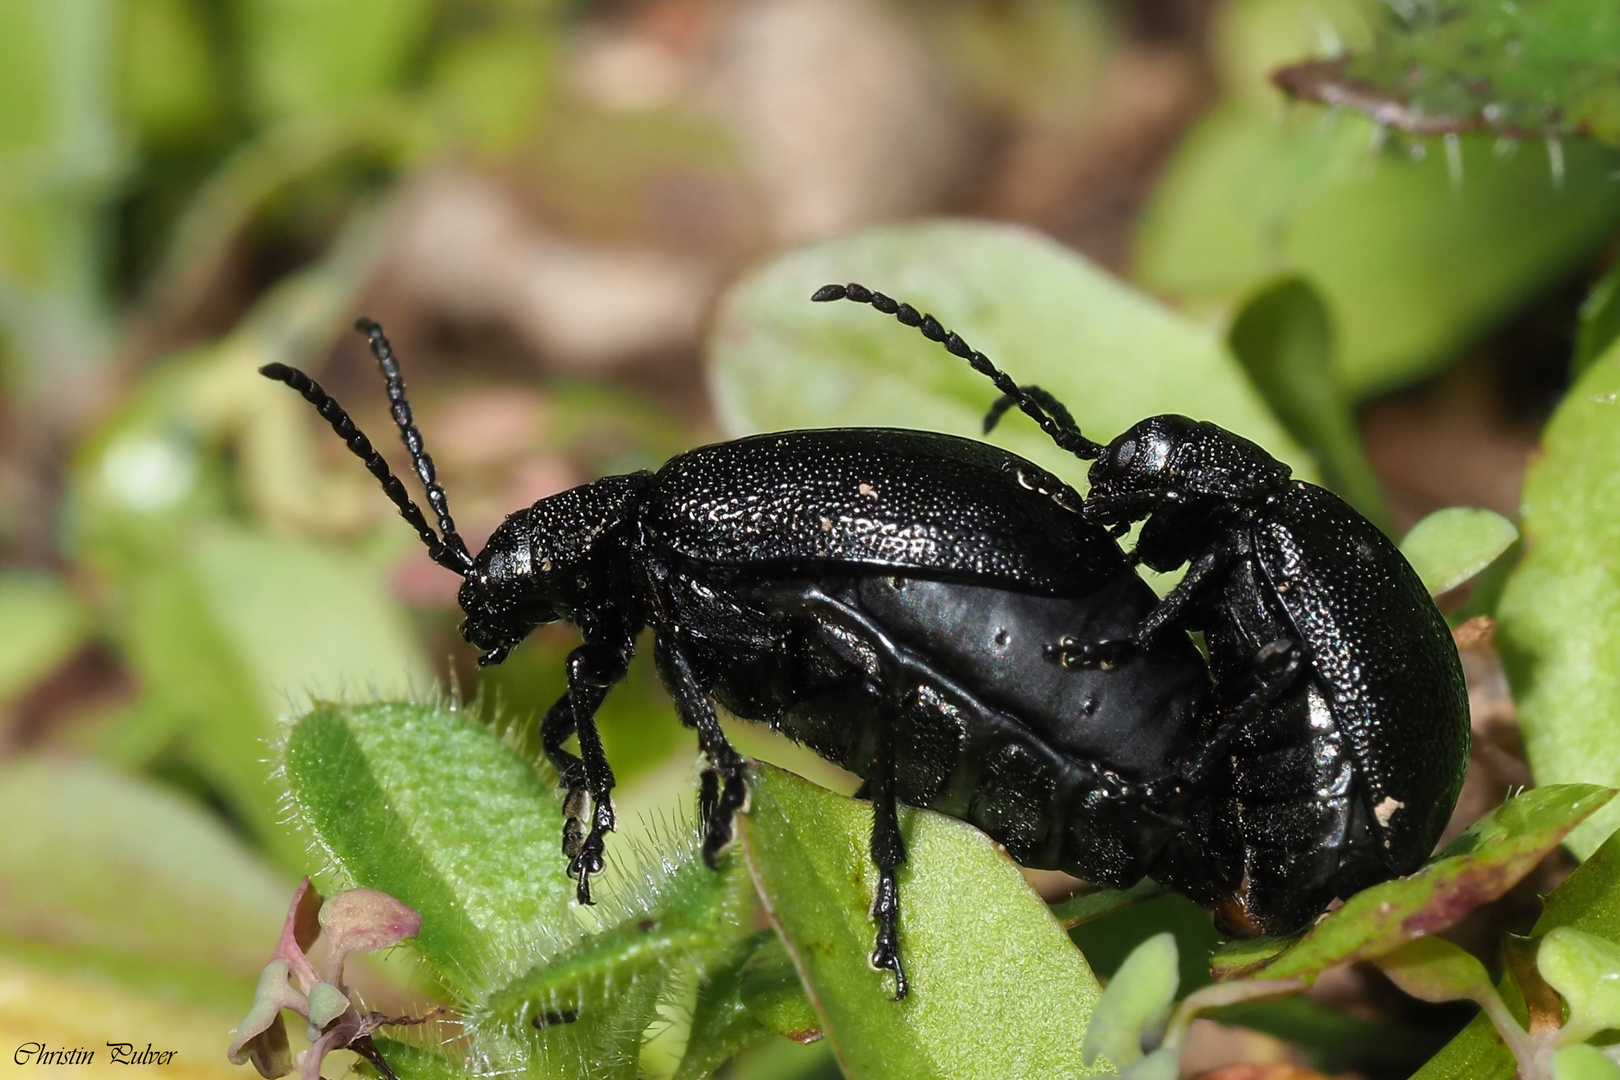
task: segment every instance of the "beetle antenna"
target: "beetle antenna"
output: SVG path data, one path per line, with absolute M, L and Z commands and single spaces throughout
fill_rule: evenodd
M 428 524 L 423 514 L 365 434 L 360 431 L 340 404 L 317 383 L 301 370 L 281 363 L 271 363 L 259 368 L 261 375 L 289 386 L 310 402 L 355 455 L 361 459 L 405 520 L 414 528 L 435 562 L 463 576 L 471 566 L 471 559 L 463 547 L 459 552 L 447 546 Z
M 437 519 L 442 545 L 458 563 L 463 574 L 472 564 L 473 560 L 450 515 L 444 490 L 437 480 L 432 458 L 426 451 L 422 435 L 415 425 L 406 394 L 405 382 L 390 343 L 379 324 L 363 316 L 355 322 L 355 328 L 368 338 L 372 352 L 384 376 L 392 414 L 416 471 L 424 487 L 427 500 Z
M 957 334 L 946 330 L 931 314 L 921 313 L 912 306 L 855 283 L 822 285 L 810 298 L 817 303 L 844 300 L 868 304 L 882 313 L 894 316 L 902 324 L 916 328 L 927 338 L 943 345 L 949 353 L 967 361 L 976 371 L 990 379 L 1003 396 L 994 404 L 986 417 L 984 430 L 988 432 L 1008 409 L 1015 405 L 1035 422 L 1062 449 L 1086 460 L 1100 458 L 1104 447 L 1083 435 L 1068 410 L 1049 393 L 1037 387 L 1022 387 L 998 368 L 983 354 L 973 349 Z

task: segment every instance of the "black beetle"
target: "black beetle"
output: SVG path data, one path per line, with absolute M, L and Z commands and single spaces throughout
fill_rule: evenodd
M 1105 446 L 1087 439 L 1061 404 L 1037 387 L 1018 387 L 960 338 L 881 294 L 854 284 L 825 286 L 813 299 L 858 301 L 895 315 L 996 381 L 1003 394 L 984 420 L 987 433 L 1011 404 L 1035 412 L 1056 444 L 1091 464 L 1084 514 L 1117 534 L 1142 522 L 1132 560 L 1162 573 L 1186 565 L 1185 577 L 1128 635 L 1073 637 L 1054 651 L 1066 668 L 1112 663 L 1188 631 L 1203 631 L 1219 702 L 1244 701 L 1216 718 L 1208 742 L 1177 769 L 1183 789 L 1169 796 L 1188 824 L 1155 863 L 1153 877 L 1214 909 L 1222 929 L 1244 935 L 1298 931 L 1335 898 L 1417 868 L 1433 850 L 1455 804 L 1467 765 L 1470 731 L 1466 685 L 1450 630 L 1414 571 L 1384 534 L 1330 491 L 1291 478 L 1290 469 L 1255 444 L 1211 423 L 1168 414 L 1142 420 Z
M 1215 725 L 1207 666 L 1186 635 L 1168 635 L 1103 665 L 1063 665 L 1053 651 L 1066 641 L 1122 638 L 1150 615 L 1157 601 L 1104 528 L 1084 519 L 1078 494 L 1043 469 L 988 444 L 940 434 L 886 429 L 811 430 L 757 436 L 689 451 L 656 471 L 605 478 L 547 498 L 506 518 L 475 558 L 460 538 L 412 417 L 397 364 L 381 328 L 361 320 L 387 383 L 393 414 L 440 527 L 436 534 L 381 457 L 335 401 L 301 371 L 275 363 L 260 370 L 307 398 L 372 472 L 438 563 L 462 576 L 463 635 L 482 650 L 480 664 L 498 664 L 536 625 L 563 619 L 580 626 L 585 642 L 567 658 L 568 690 L 541 721 L 542 744 L 566 789 L 564 847 L 583 903 L 613 824 L 612 775 L 592 719 L 610 686 L 625 674 L 639 630 L 651 625 L 658 673 L 711 765 L 701 783 L 706 856 L 712 864 L 747 796 L 743 761 L 723 735 L 711 698 L 742 718 L 764 721 L 863 777 L 875 810 L 871 854 L 878 871 L 874 965 L 894 971 L 898 996 L 907 988 L 897 949 L 896 865 L 905 858 L 895 802 L 931 807 L 976 824 L 1027 865 L 1065 869 L 1095 881 L 1125 887 L 1151 871 L 1182 827 L 1172 802 L 1185 748 L 1209 745 Z M 1020 403 L 1058 438 L 1065 433 L 1032 399 Z M 563 747 L 577 734 L 579 755 Z

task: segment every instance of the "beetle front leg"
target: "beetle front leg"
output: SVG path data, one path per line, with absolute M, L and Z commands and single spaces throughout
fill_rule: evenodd
M 591 904 L 590 878 L 604 869 L 605 835 L 617 828 L 611 793 L 616 781 L 604 752 L 594 718 L 609 688 L 625 675 L 629 649 L 614 650 L 588 643 L 570 653 L 567 663 L 568 689 L 547 714 L 541 728 L 543 748 L 567 790 L 564 806 L 563 852 L 569 857 L 569 873 L 575 878 L 577 898 L 581 904 Z M 581 754 L 576 757 L 562 747 L 569 735 L 578 735 Z M 591 830 L 582 837 L 587 795 L 591 808 Z
M 565 691 L 546 713 L 539 728 L 545 757 L 557 772 L 560 784 L 566 791 L 563 808 L 565 820 L 563 829 L 562 850 L 571 862 L 579 856 L 584 837 L 581 820 L 586 814 L 587 790 L 583 761 L 563 746 L 575 734 L 576 726 L 572 691 Z
M 1246 554 L 1247 541 L 1234 539 L 1211 547 L 1190 563 L 1182 581 L 1149 612 L 1129 637 L 1096 641 L 1084 641 L 1067 636 L 1046 649 L 1048 657 L 1068 668 L 1087 666 L 1109 667 L 1130 655 L 1142 651 L 1157 637 L 1176 626 L 1183 625 L 1211 587 L 1217 583 L 1234 561 Z
M 689 659 L 677 643 L 660 633 L 655 642 L 655 662 L 662 680 L 675 703 L 683 724 L 697 730 L 700 750 L 708 759 L 711 769 L 704 772 L 700 805 L 705 834 L 702 851 L 706 863 L 712 868 L 717 865 L 719 853 L 732 840 L 735 814 L 747 806 L 747 791 L 744 760 L 727 739 L 712 705 L 693 673 Z

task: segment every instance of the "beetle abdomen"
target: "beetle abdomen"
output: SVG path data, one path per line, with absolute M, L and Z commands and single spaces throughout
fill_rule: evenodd
M 1124 583 L 1081 598 L 1051 598 L 952 582 L 875 575 L 806 585 L 868 618 L 888 643 L 882 647 L 835 619 L 808 614 L 784 599 L 770 601 L 782 612 L 780 646 L 742 662 L 727 662 L 716 651 L 712 688 L 715 697 L 743 718 L 766 721 L 825 758 L 865 778 L 874 769 L 880 725 L 892 717 L 900 800 L 966 820 L 1002 843 L 1024 865 L 1064 870 L 1100 883 L 1125 886 L 1139 879 L 1168 836 L 1169 825 L 1144 814 L 1121 793 L 1131 782 L 1162 777 L 1165 758 L 1192 740 L 1209 680 L 1201 658 L 1185 637 L 1105 669 L 1064 669 L 1046 650 L 1062 636 L 1129 621 L 1152 604 L 1151 592 L 1129 571 Z M 883 651 L 890 646 L 905 654 L 899 666 Z

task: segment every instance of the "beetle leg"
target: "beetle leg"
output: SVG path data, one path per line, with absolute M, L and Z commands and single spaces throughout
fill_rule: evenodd
M 539 729 L 545 756 L 558 773 L 559 782 L 566 792 L 563 809 L 564 820 L 562 851 L 571 862 L 579 856 L 583 841 L 583 830 L 579 820 L 585 815 L 587 798 L 583 761 L 563 746 L 575 731 L 574 711 L 571 691 L 565 691 L 546 713 Z
M 567 790 L 564 805 L 563 851 L 569 858 L 569 872 L 576 880 L 576 897 L 581 904 L 591 904 L 590 878 L 604 868 L 605 835 L 617 828 L 611 793 L 616 782 L 601 743 L 594 717 L 610 686 L 624 676 L 628 649 L 617 652 L 587 642 L 570 653 L 567 663 L 568 689 L 547 714 L 541 728 L 543 748 Z M 579 737 L 580 753 L 577 758 L 561 745 L 574 733 Z M 588 795 L 591 811 L 591 830 L 581 838 Z
M 875 969 L 893 971 L 896 982 L 895 1000 L 907 997 L 908 981 L 899 957 L 897 867 L 906 857 L 905 846 L 898 822 L 895 771 L 893 719 L 891 714 L 881 719 L 876 756 L 869 781 L 874 814 L 870 846 L 870 854 L 879 876 L 871 908 L 871 917 L 879 923 L 870 962 Z
M 1218 727 L 1184 762 L 1174 775 L 1141 785 L 1148 803 L 1170 808 L 1199 792 L 1212 775 L 1211 766 L 1218 757 L 1226 752 L 1242 724 L 1292 691 L 1307 667 L 1305 647 L 1301 642 L 1280 638 L 1258 650 L 1255 659 L 1256 688 L 1236 703 L 1221 708 Z
M 1149 612 L 1129 637 L 1088 642 L 1066 637 L 1046 648 L 1046 656 L 1068 668 L 1086 666 L 1109 667 L 1135 652 L 1142 650 L 1158 636 L 1186 622 L 1209 588 L 1217 582 L 1233 561 L 1245 554 L 1246 543 L 1240 540 L 1231 540 L 1211 547 L 1189 564 L 1182 581 Z
M 697 730 L 700 749 L 708 759 L 712 768 L 705 773 L 700 806 L 704 813 L 703 857 L 708 865 L 716 867 L 720 850 L 732 839 L 735 814 L 746 806 L 747 796 L 744 760 L 727 739 L 712 705 L 697 680 L 685 653 L 668 635 L 660 634 L 655 641 L 655 662 L 661 677 L 676 706 L 683 723 Z

